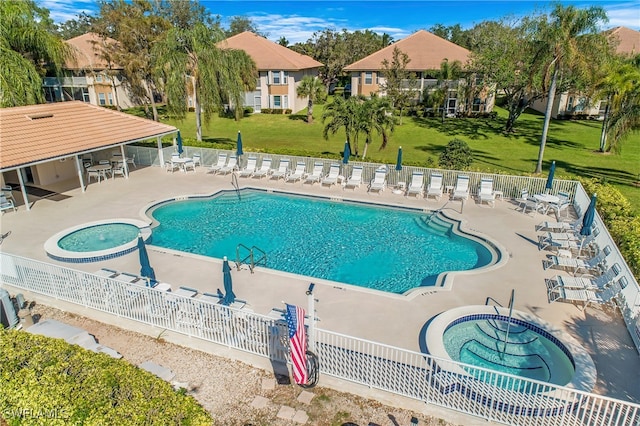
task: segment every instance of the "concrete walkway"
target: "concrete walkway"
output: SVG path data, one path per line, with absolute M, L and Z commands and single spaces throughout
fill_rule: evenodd
M 462 221 L 467 229 L 487 236 L 504 248 L 508 260 L 501 266 L 483 272 L 457 274 L 446 289 L 423 288 L 407 296 L 372 291 L 352 286 L 260 268 L 253 274 L 247 269 L 232 272 L 235 294 L 257 313 L 266 314 L 273 308 L 283 308 L 282 301 L 307 307 L 305 291 L 311 281 L 315 283 L 316 307 L 320 328 L 416 351 L 422 350 L 425 325 L 441 311 L 464 305 L 484 304 L 488 296 L 504 305 L 508 303 L 511 289 L 515 289 L 515 309 L 536 315 L 577 339 L 593 357 L 598 373 L 595 393 L 640 403 L 640 360 L 619 314 L 612 309 L 595 307 L 582 311 L 572 304 L 548 302 L 544 279 L 559 271 L 543 270 L 542 263 L 548 252 L 539 251 L 534 226 L 545 219 L 543 215 L 522 214 L 510 200 L 497 201 L 494 208 L 468 199 L 463 208 L 461 201 L 448 202 L 447 195 L 440 201 L 410 198 L 392 193 L 389 189 L 379 194 L 368 194 L 364 186 L 353 191 L 335 187 L 244 178 L 239 178 L 240 185 L 322 195 L 432 209 L 444 207 L 446 214 Z M 50 236 L 72 226 L 97 220 L 123 218 L 150 220 L 143 214 L 146 207 L 165 198 L 195 194 L 210 194 L 222 189 L 233 189 L 230 176 L 211 175 L 201 166 L 196 173 L 168 173 L 158 167 L 142 167 L 131 171 L 130 179 L 118 178 L 89 185 L 85 194 L 77 187 L 77 181 L 66 182 L 55 188 L 61 195 L 40 199 L 35 198 L 30 213 L 21 206 L 18 212 L 3 214 L 1 233 L 12 231 L 0 247 L 5 252 L 58 264 L 47 256 L 42 246 Z M 221 260 L 148 246 L 150 260 L 159 280 L 170 283 L 174 289 L 184 285 L 208 293 L 222 287 Z M 93 272 L 103 267 L 134 273 L 139 273 L 138 256 L 135 252 L 112 260 L 85 264 L 62 264 L 67 267 Z

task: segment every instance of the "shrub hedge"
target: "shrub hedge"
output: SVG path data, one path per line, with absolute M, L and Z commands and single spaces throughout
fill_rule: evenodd
M 602 218 L 615 242 L 637 280 L 640 279 L 640 217 L 634 215 L 631 205 L 628 200 L 624 197 L 620 191 L 611 185 L 595 179 L 581 179 L 581 183 L 589 194 L 597 193 L 597 200 L 596 209 Z
M 10 425 L 67 425 L 72 424 L 99 425 L 211 425 L 213 421 L 210 415 L 194 398 L 172 388 L 170 384 L 122 359 L 118 360 L 101 353 L 95 353 L 60 339 L 55 339 L 16 330 L 5 330 L 0 328 L 0 424 L 4 424 L 3 419 Z

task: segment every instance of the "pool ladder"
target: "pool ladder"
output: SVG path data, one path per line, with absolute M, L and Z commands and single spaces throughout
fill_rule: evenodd
M 239 186 L 238 177 L 235 171 L 231 173 L 231 182 L 233 186 L 234 187 L 239 200 L 241 199 L 241 195 Z
M 264 251 L 256 246 L 248 247 L 243 244 L 238 244 L 236 248 L 236 267 L 239 271 L 241 264 L 247 264 L 249 267 L 251 272 L 253 274 L 255 266 L 266 266 L 267 259 Z M 243 257 L 241 257 L 241 254 L 247 254 Z
M 510 330 L 513 307 L 515 295 L 515 289 L 512 289 L 510 298 L 509 303 L 509 315 L 507 323 L 507 327 L 502 351 L 500 351 L 501 359 L 503 359 L 506 352 Z M 485 305 L 488 305 L 490 300 L 492 300 L 498 305 L 502 307 L 502 305 L 490 296 L 485 300 Z

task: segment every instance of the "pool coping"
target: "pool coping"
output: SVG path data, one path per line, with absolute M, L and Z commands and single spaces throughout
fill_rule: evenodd
M 48 256 L 53 259 L 64 262 L 77 263 L 85 263 L 102 261 L 125 255 L 134 251 L 137 249 L 137 237 L 127 243 L 108 249 L 89 252 L 75 252 L 63 249 L 59 247 L 58 243 L 60 239 L 72 233 L 93 226 L 120 223 L 135 226 L 139 228 L 139 234 L 141 234 L 145 243 L 151 236 L 151 230 L 148 221 L 126 218 L 114 218 L 89 222 L 67 228 L 55 234 L 45 241 L 44 245 L 44 249 Z
M 446 221 L 452 223 L 454 232 L 458 235 L 475 241 L 484 245 L 491 254 L 499 259 L 492 264 L 471 270 L 441 272 L 436 279 L 434 286 L 421 286 L 412 288 L 401 294 L 335 281 L 257 266 L 254 269 L 272 273 L 277 275 L 290 276 L 339 289 L 349 289 L 407 300 L 411 300 L 419 296 L 439 291 L 451 291 L 456 276 L 465 275 L 474 275 L 493 271 L 505 265 L 510 257 L 505 247 L 485 234 L 467 227 L 467 221 L 455 218 L 445 213 L 442 208 L 438 209 L 432 209 L 389 204 L 388 202 L 364 201 L 342 196 L 325 196 L 294 191 L 250 186 L 242 186 L 237 189 L 223 189 L 205 194 L 199 193 L 178 195 L 154 201 L 143 206 L 139 211 L 139 216 L 148 223 L 150 229 L 157 226 L 158 222 L 151 216 L 146 213 L 152 210 L 170 202 L 210 198 L 221 193 L 231 193 L 244 189 L 275 194 L 293 195 L 310 198 L 352 203 L 362 205 L 370 205 L 414 212 L 431 213 L 436 213 L 444 217 Z M 217 259 L 208 256 L 156 246 L 151 246 L 155 250 L 176 255 L 194 256 L 200 258 Z
M 597 373 L 593 360 L 584 347 L 575 339 L 566 332 L 546 321 L 532 314 L 516 310 L 512 310 L 512 317 L 532 324 L 554 337 L 570 352 L 575 371 L 571 381 L 563 386 L 582 391 L 591 392 L 596 385 Z M 469 305 L 447 310 L 439 314 L 429 323 L 425 337 L 427 352 L 435 358 L 447 361 L 453 361 L 446 351 L 443 340 L 444 332 L 451 323 L 460 318 L 475 315 L 492 315 L 509 316 L 509 308 L 491 305 Z M 460 367 L 450 364 L 449 368 L 462 375 L 470 376 L 470 374 Z M 547 383 L 533 379 L 526 379 L 534 382 Z M 518 378 L 518 376 L 502 373 L 513 377 Z M 482 369 L 482 367 L 472 366 L 474 368 Z

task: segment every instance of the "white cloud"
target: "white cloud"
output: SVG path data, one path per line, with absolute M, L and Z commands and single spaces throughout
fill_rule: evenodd
M 339 31 L 346 27 L 346 20 L 340 19 L 333 19 L 329 20 L 316 17 L 293 15 L 265 14 L 254 14 L 247 17 L 255 23 L 260 32 L 267 33 L 270 40 L 276 41 L 283 36 L 292 44 L 300 42 L 304 42 L 311 38 L 314 32 L 323 30 L 327 28 L 333 28 Z
M 640 1 L 630 2 L 603 6 L 605 9 L 609 18 L 609 21 L 606 26 L 610 28 L 613 27 L 622 26 L 638 30 L 640 30 Z
M 78 15 L 83 12 L 90 14 L 94 14 L 99 9 L 95 0 L 76 0 L 72 1 L 66 0 L 37 0 L 36 2 L 38 6 L 43 7 L 49 10 L 51 18 L 57 23 L 62 23 L 71 19 L 77 19 Z

